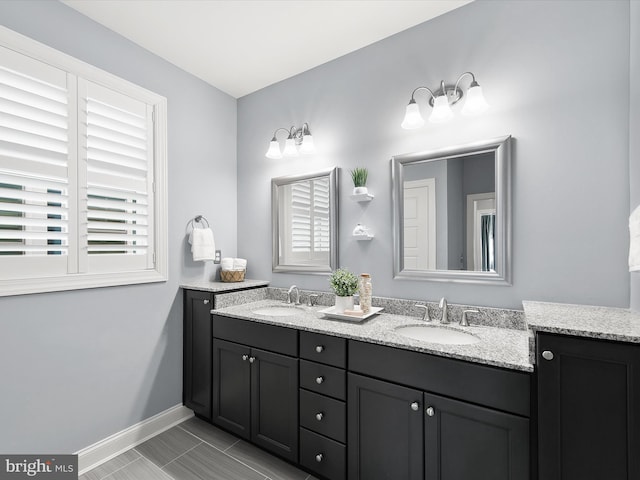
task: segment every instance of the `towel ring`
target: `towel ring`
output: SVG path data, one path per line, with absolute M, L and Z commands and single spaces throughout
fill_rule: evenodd
M 203 228 L 209 228 L 210 225 L 208 221 L 205 217 L 201 215 L 197 215 L 192 219 L 189 222 L 187 227 L 191 227 L 191 230 L 195 229 L 196 225 L 197 224 L 198 224 Z

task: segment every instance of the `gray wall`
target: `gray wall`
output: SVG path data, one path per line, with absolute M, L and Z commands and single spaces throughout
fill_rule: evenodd
M 273 285 L 329 290 L 326 276 L 271 274 L 269 178 L 286 174 L 308 172 L 334 165 L 341 167 L 340 210 L 340 263 L 356 272 L 367 271 L 373 275 L 374 292 L 380 295 L 433 300 L 445 295 L 450 301 L 519 308 L 523 299 L 629 307 L 630 283 L 627 266 L 629 194 L 629 1 L 477 1 L 370 46 L 238 100 L 238 252 L 249 259 L 250 276 L 272 280 Z M 496 287 L 393 280 L 392 272 L 390 157 L 396 155 L 505 135 L 514 135 L 513 190 L 513 287 Z M 442 79 L 451 82 L 466 70 L 474 71 L 493 109 L 480 118 L 455 117 L 453 121 L 411 132 L 399 127 L 412 90 L 420 84 L 435 88 Z M 311 159 L 270 160 L 263 157 L 275 128 L 309 121 L 319 153 Z M 351 203 L 348 170 L 358 165 L 370 168 L 369 190 L 377 196 L 370 204 Z M 372 242 L 355 242 L 348 236 L 357 222 L 368 224 L 377 235 Z
M 179 284 L 181 279 L 210 277 L 211 272 L 188 258 L 184 232 L 187 221 L 197 214 L 204 214 L 213 225 L 218 247 L 226 254 L 234 255 L 236 247 L 236 212 L 234 199 L 236 195 L 236 100 L 131 43 L 60 3 L 49 1 L 0 1 L 0 21 L 5 26 L 167 97 L 168 101 L 169 253 L 169 281 L 165 283 L 0 298 L 0 378 L 3 384 L 0 399 L 0 453 L 74 452 L 181 402 L 182 356 L 182 299 Z
M 630 67 L 630 123 L 629 127 L 630 137 L 629 148 L 630 172 L 630 212 L 640 204 L 640 2 L 631 2 L 630 19 L 631 36 Z M 640 311 L 640 272 L 630 272 L 630 278 L 631 294 L 630 305 L 633 310 Z

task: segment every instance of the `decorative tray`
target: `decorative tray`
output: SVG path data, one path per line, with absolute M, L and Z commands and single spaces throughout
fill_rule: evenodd
M 335 305 L 318 311 L 326 316 L 325 317 L 342 320 L 346 321 L 359 323 L 382 311 L 384 307 L 371 307 L 369 313 L 361 315 L 363 316 L 348 315 L 340 313 L 335 313 Z M 354 309 L 359 310 L 359 306 Z

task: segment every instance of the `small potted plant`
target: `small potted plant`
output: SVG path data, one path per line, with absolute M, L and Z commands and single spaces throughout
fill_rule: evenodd
M 336 295 L 335 300 L 335 313 L 342 313 L 346 310 L 353 310 L 354 306 L 354 299 L 353 295 L 357 292 L 359 287 L 357 276 L 346 269 L 340 268 L 332 273 L 329 280 L 331 287 Z
M 368 170 L 362 167 L 358 167 L 350 171 L 354 186 L 353 193 L 355 195 L 359 195 L 369 193 L 366 185 L 368 174 Z

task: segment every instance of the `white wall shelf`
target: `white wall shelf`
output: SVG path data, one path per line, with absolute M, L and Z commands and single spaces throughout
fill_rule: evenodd
M 366 194 L 354 194 L 350 195 L 350 197 L 353 201 L 362 202 L 370 202 L 374 197 L 374 195 L 369 193 L 364 193 Z

